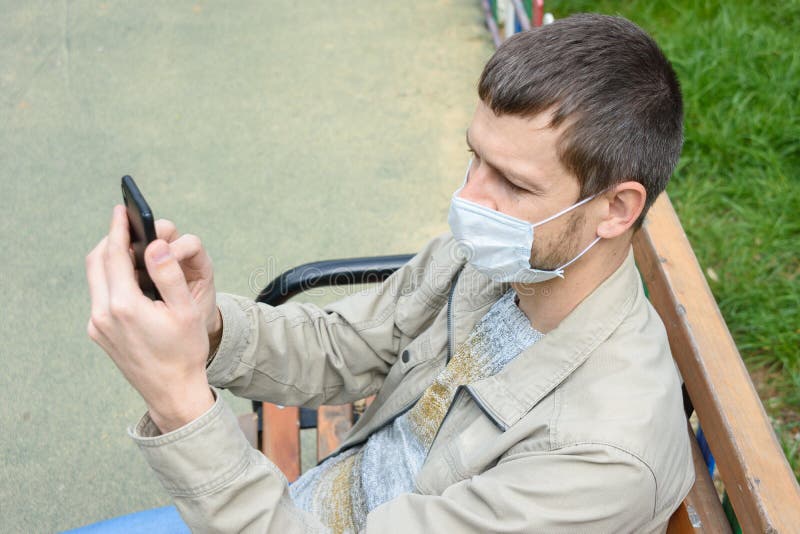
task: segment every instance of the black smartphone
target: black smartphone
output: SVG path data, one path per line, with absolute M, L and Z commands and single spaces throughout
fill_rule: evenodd
M 152 300 L 162 300 L 158 291 L 147 272 L 144 255 L 146 247 L 157 238 L 155 229 L 153 212 L 131 176 L 122 176 L 121 184 L 123 199 L 127 212 L 129 222 L 131 246 L 134 252 L 135 264 L 138 276 L 138 282 L 142 292 Z

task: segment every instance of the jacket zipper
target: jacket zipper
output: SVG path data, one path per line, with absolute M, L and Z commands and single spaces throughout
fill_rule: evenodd
M 453 344 L 453 320 L 452 301 L 455 290 L 462 271 L 460 269 L 449 291 L 447 306 L 447 351 L 446 364 L 448 364 L 452 356 Z

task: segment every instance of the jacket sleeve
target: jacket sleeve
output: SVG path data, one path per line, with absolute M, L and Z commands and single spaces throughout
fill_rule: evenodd
M 450 486 L 440 495 L 404 494 L 372 511 L 367 517 L 366 532 L 414 534 L 433 531 L 468 533 L 499 532 L 642 532 L 653 517 L 655 502 L 655 484 L 653 476 L 642 462 L 625 452 L 605 445 L 581 444 L 549 453 L 515 453 L 487 471 Z M 314 516 L 296 507 L 291 499 L 285 477 L 267 458 L 250 446 L 239 429 L 235 416 L 218 396 L 215 405 L 198 419 L 175 431 L 161 435 L 147 415 L 129 432 L 164 487 L 172 496 L 184 520 L 193 532 L 274 532 L 282 534 L 328 532 Z
M 216 402 L 207 412 L 187 425 L 166 434 L 161 434 L 147 413 L 129 433 L 164 488 L 172 497 L 183 519 L 194 533 L 212 533 L 229 532 L 256 533 L 277 532 L 284 534 L 327 532 L 322 525 L 311 515 L 294 506 L 289 495 L 286 478 L 274 464 L 249 444 L 240 429 L 236 418 L 216 391 Z
M 406 295 L 418 292 L 419 286 L 436 266 L 434 258 L 442 255 L 452 237 L 446 234 L 433 240 L 408 263 L 383 282 L 323 308 L 309 304 L 291 302 L 275 307 L 255 302 L 250 299 L 222 293 L 218 294 L 217 301 L 223 320 L 223 332 L 219 347 L 207 369 L 210 385 L 228 389 L 238 396 L 288 405 L 317 406 L 321 404 L 340 404 L 366 397 L 379 389 L 392 364 L 396 361 L 403 335 L 402 329 L 398 327 L 396 313 L 398 302 Z M 433 314 L 435 310 L 430 306 L 416 307 L 417 312 Z

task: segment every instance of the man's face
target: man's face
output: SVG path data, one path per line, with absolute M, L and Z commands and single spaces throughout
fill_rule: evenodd
M 474 155 L 467 183 L 460 193 L 460 197 L 508 215 L 533 223 L 539 222 L 572 205 L 578 200 L 580 189 L 577 179 L 563 167 L 558 158 L 556 144 L 561 131 L 547 127 L 551 116 L 546 112 L 529 119 L 510 115 L 497 116 L 485 103 L 480 102 L 467 132 L 467 145 Z M 569 261 L 595 237 L 585 222 L 583 205 L 575 210 L 535 228 L 531 263 L 533 268 L 552 270 Z

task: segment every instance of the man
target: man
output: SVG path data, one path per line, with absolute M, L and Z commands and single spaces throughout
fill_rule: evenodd
M 695 478 L 681 404 L 680 379 L 671 358 L 663 325 L 646 299 L 630 252 L 632 235 L 673 171 L 682 146 L 682 103 L 677 77 L 654 41 L 626 19 L 582 14 L 509 39 L 487 63 L 479 83 L 479 104 L 465 136 L 472 155 L 463 186 L 453 195 L 449 216 L 452 233 L 435 239 L 384 284 L 326 307 L 292 303 L 275 308 L 214 291 L 211 263 L 196 236 L 179 235 L 171 222 L 158 221 L 159 238 L 146 249 L 147 268 L 165 301 L 152 303 L 138 289 L 128 251 L 128 228 L 123 208 L 116 206 L 109 234 L 86 259 L 93 308 L 88 334 L 105 349 L 146 402 L 149 410 L 131 434 L 191 528 L 198 531 L 343 532 L 661 532 Z M 338 452 L 289 487 L 278 469 L 245 441 L 231 412 L 209 384 L 248 398 L 308 406 L 349 402 L 376 393 L 377 397 Z

